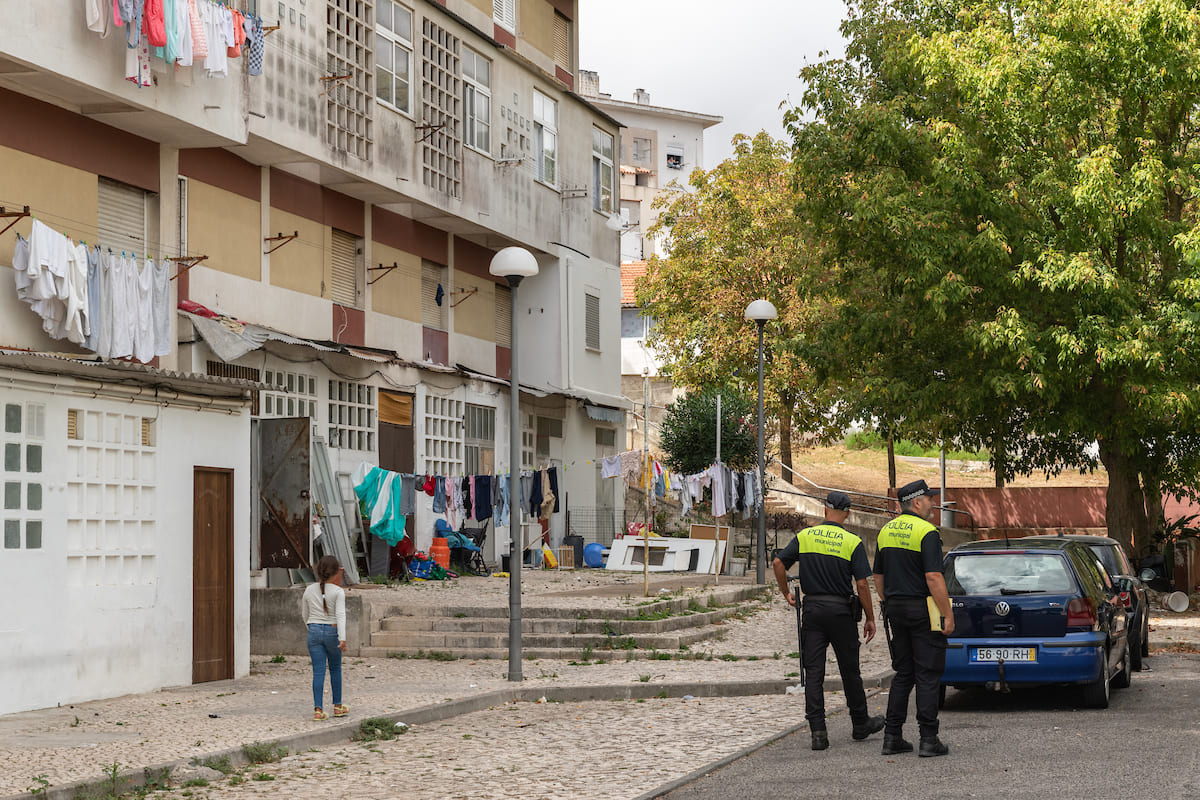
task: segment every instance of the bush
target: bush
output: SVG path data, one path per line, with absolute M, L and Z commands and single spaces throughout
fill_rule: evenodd
M 242 746 L 243 753 L 250 763 L 255 764 L 273 763 L 282 760 L 289 752 L 287 747 L 276 742 L 255 742 Z

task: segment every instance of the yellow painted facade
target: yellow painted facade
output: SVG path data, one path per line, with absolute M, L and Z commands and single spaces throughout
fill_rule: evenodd
M 270 214 L 269 236 L 299 232 L 299 238 L 285 244 L 271 256 L 271 284 L 280 287 L 319 297 L 327 297 L 330 273 L 331 233 L 326 225 L 272 207 Z M 263 251 L 279 243 L 263 243 Z
M 421 260 L 419 256 L 378 243 L 372 242 L 372 266 L 399 264 L 399 268 L 388 273 L 379 272 L 369 273 L 367 280 L 379 279 L 370 287 L 371 299 L 371 311 L 416 322 L 421 322 Z
M 96 174 L 54 162 L 10 148 L 0 147 L 0 203 L 10 211 L 29 205 L 31 213 L 45 224 L 77 241 L 82 240 L 93 244 L 97 237 L 98 197 L 98 179 Z M 32 225 L 32 219 L 26 218 L 21 220 L 0 239 L 0 265 L 11 266 L 17 231 L 28 238 Z M 8 225 L 6 219 L 0 226 Z
M 492 281 L 457 271 L 454 276 L 456 290 L 477 288 L 477 292 L 469 296 L 454 294 L 454 302 L 461 301 L 454 309 L 454 332 L 489 341 L 495 341 L 495 285 Z
M 555 11 L 552 5 L 544 0 L 527 0 L 520 4 L 518 11 L 518 20 L 519 36 L 525 40 L 529 45 L 546 55 L 552 55 L 554 51 L 554 21 Z
M 187 212 L 188 228 L 188 248 L 190 253 L 207 255 L 208 259 L 202 263 L 205 267 L 257 281 L 261 279 L 261 259 L 259 255 L 262 251 L 261 215 L 259 202 L 190 178 L 188 182 Z

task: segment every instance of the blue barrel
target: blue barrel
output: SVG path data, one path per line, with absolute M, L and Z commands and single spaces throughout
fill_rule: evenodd
M 604 548 L 601 544 L 592 542 L 584 546 L 583 551 L 583 559 L 585 567 L 598 568 L 603 566 L 604 560 L 603 552 Z

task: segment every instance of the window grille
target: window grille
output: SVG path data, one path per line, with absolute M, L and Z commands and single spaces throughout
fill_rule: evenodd
M 425 399 L 424 428 L 425 452 L 425 471 L 430 474 L 457 476 L 463 472 L 463 402 L 451 398 L 428 395 Z
M 330 447 L 344 449 L 370 452 L 375 450 L 376 422 L 375 389 L 368 384 L 341 380 L 330 380 L 328 386 L 328 439 Z
M 374 93 L 371 84 L 375 76 L 370 69 L 373 43 L 373 2 L 369 0 L 328 0 L 327 11 L 327 81 L 322 81 L 326 94 L 326 109 L 327 143 L 336 150 L 368 161 L 371 157 L 372 132 L 371 103 Z
M 422 140 L 422 181 L 425 186 L 452 197 L 460 197 L 462 169 L 461 98 L 460 40 L 427 18 L 422 20 L 422 124 L 426 127 L 419 132 Z

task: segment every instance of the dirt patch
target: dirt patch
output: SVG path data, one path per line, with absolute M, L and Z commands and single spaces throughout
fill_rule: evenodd
M 819 486 L 836 487 L 869 494 L 886 495 L 888 487 L 887 453 L 871 450 L 853 450 L 837 445 L 828 447 L 809 447 L 794 451 L 793 470 Z M 1081 475 L 1076 471 L 1068 471 L 1048 479 L 1040 473 L 1016 479 L 1007 485 L 1014 487 L 1054 487 L 1107 486 L 1107 474 L 1103 469 L 1095 472 Z M 995 485 L 995 473 L 979 462 L 947 461 L 947 486 L 988 487 Z M 932 485 L 940 484 L 940 469 L 935 460 L 908 460 L 897 458 L 897 486 L 913 480 L 924 479 Z M 794 482 L 804 487 L 805 482 L 797 478 Z

